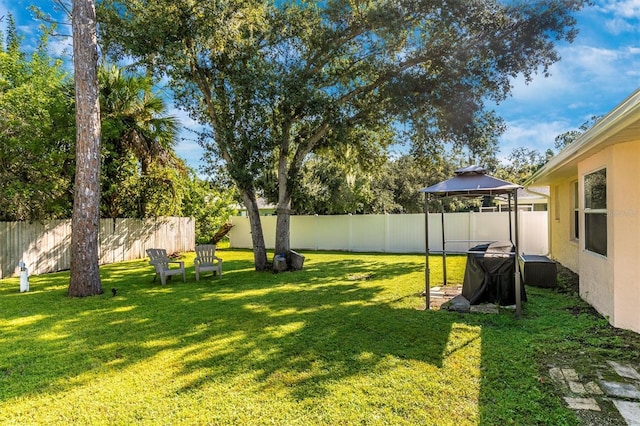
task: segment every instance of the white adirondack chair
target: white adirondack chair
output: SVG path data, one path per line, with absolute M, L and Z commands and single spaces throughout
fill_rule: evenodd
M 183 282 L 186 282 L 186 273 L 183 261 L 176 261 L 172 260 L 168 257 L 165 249 L 147 249 L 146 252 L 150 259 L 150 264 L 154 266 L 156 274 L 155 274 L 153 282 L 159 275 L 162 285 L 166 285 L 166 278 L 175 275 L 183 275 Z M 171 268 L 169 264 L 177 264 L 180 266 Z
M 220 278 L 222 274 L 222 259 L 215 255 L 216 245 L 199 245 L 195 247 L 196 255 L 194 262 L 195 266 L 196 280 L 199 281 L 200 276 L 200 272 L 213 271 L 215 276 L 216 272 Z

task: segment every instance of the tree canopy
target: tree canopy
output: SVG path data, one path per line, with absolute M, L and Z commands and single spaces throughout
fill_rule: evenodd
M 72 90 L 62 60 L 53 58 L 48 53 L 48 31 L 42 32 L 38 45 L 31 55 L 25 52 L 13 19 L 9 14 L 6 39 L 0 42 L 0 203 L 3 207 L 0 213 L 0 220 L 30 220 L 69 217 L 71 210 L 71 187 L 73 176 L 74 126 Z
M 249 210 L 257 270 L 266 266 L 266 254 L 255 197 L 266 177 L 274 176 L 278 197 L 277 253 L 289 251 L 289 214 L 305 161 L 316 151 L 366 145 L 385 146 L 402 138 L 410 140 L 415 154 L 430 156 L 445 143 L 480 153 L 495 148 L 497 134 L 502 130 L 501 120 L 485 107 L 485 100 L 501 101 L 510 93 L 512 77 L 523 75 L 529 81 L 537 71 L 546 75 L 550 65 L 559 59 L 553 43 L 559 40 L 573 41 L 575 34 L 573 13 L 583 6 L 584 0 L 542 0 L 530 1 L 464 0 L 443 3 L 428 0 L 364 1 L 351 0 L 295 1 L 224 0 L 211 3 L 191 0 L 107 0 L 101 1 L 102 39 L 108 51 L 118 57 L 135 57 L 148 69 L 169 76 L 178 101 L 196 119 L 208 127 L 203 144 L 215 156 L 222 159 Z
M 592 116 L 591 118 L 580 125 L 578 129 L 565 132 L 556 136 L 554 141 L 554 146 L 557 150 L 561 150 L 570 144 L 588 130 L 595 125 L 602 116 Z
M 174 184 L 179 177 L 186 175 L 186 165 L 176 157 L 173 149 L 177 141 L 178 123 L 176 117 L 167 114 L 166 101 L 153 92 L 153 83 L 150 77 L 128 72 L 112 64 L 99 69 L 103 153 L 102 164 L 102 214 L 106 217 L 139 217 L 154 216 L 153 211 L 166 211 L 166 214 L 176 214 L 175 208 L 180 206 L 173 196 L 167 204 L 156 198 L 156 203 L 149 203 L 152 194 L 160 193 L 175 194 Z M 167 176 L 167 168 L 174 171 L 175 176 Z
M 56 32 L 55 28 L 41 26 L 37 45 L 30 51 L 12 16 L 7 14 L 7 32 L 0 35 L 0 194 L 0 221 L 27 221 L 71 218 L 75 169 L 75 107 L 72 75 L 65 64 L 68 58 L 54 56 L 49 48 L 49 37 Z M 175 117 L 167 115 L 166 98 L 159 96 L 151 77 L 128 71 L 123 68 L 103 64 L 98 70 L 102 136 L 100 161 L 101 173 L 101 191 L 100 216 L 140 218 L 173 215 L 195 216 L 197 241 L 209 242 L 216 231 L 234 211 L 234 191 L 226 186 L 203 181 L 175 154 L 174 147 L 177 140 L 178 123 Z

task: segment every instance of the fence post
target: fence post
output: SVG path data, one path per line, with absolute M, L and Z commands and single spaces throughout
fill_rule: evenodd
M 353 217 L 351 213 L 349 213 L 348 216 L 348 251 L 353 251 Z
M 319 218 L 318 214 L 315 214 L 314 224 L 315 246 L 315 251 L 318 251 L 319 243 Z
M 468 212 L 469 216 L 468 225 L 467 223 L 468 231 L 468 236 L 467 240 L 476 240 L 475 224 L 475 220 L 474 211 L 472 211 L 472 210 Z M 471 247 L 472 243 L 467 242 L 467 249 L 468 251 Z
M 384 226 L 385 233 L 384 236 L 384 252 L 387 253 L 390 251 L 389 247 L 390 243 L 390 218 L 389 214 L 385 212 L 384 215 L 385 215 Z

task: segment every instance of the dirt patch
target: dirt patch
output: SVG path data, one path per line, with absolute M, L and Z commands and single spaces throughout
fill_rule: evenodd
M 373 278 L 373 274 L 369 273 L 366 273 L 362 274 L 356 274 L 348 276 L 347 279 L 351 281 L 365 281 L 369 280 Z
M 561 264 L 557 262 L 557 292 L 562 293 L 579 294 L 579 278 L 578 274 L 577 274 Z
M 586 314 L 594 316 L 601 316 L 593 307 L 586 305 L 580 305 L 578 306 L 574 306 L 567 308 L 568 313 L 569 312 L 574 316 L 578 316 L 582 314 Z

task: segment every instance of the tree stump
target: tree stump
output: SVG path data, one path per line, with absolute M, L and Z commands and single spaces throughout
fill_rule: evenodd
M 288 266 L 287 264 L 286 257 L 282 255 L 275 255 L 273 259 L 273 271 L 276 273 L 286 271 L 288 270 Z
M 290 260 L 291 270 L 294 271 L 301 270 L 303 267 L 303 265 L 305 257 L 302 255 L 292 250 L 291 250 L 289 254 L 290 256 Z

